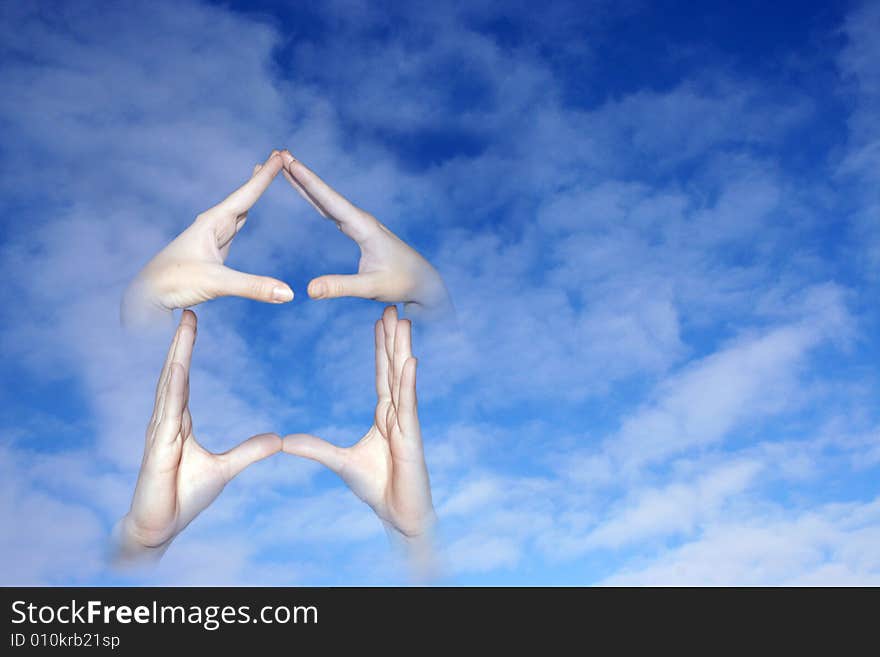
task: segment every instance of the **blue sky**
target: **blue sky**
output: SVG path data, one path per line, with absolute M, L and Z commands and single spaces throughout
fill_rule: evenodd
M 5 3 L 0 11 L 0 174 L 3 378 L 0 396 L 0 584 L 383 584 L 407 581 L 377 520 L 333 475 L 310 463 L 281 455 L 248 469 L 178 538 L 155 573 L 120 576 L 104 567 L 107 534 L 130 501 L 155 382 L 168 340 L 125 336 L 118 324 L 118 299 L 127 281 L 161 246 L 242 181 L 272 148 L 286 147 L 436 263 L 448 284 L 459 314 L 459 328 L 415 326 L 422 424 L 444 549 L 444 584 L 880 584 L 880 414 L 878 408 L 880 241 L 880 11 L 876 3 L 756 3 L 547 2 L 403 3 L 184 2 L 167 3 Z M 382 305 L 363 300 L 309 301 L 304 287 L 315 274 L 354 271 L 357 249 L 278 179 L 260 202 L 231 250 L 230 266 L 287 280 L 298 296 L 284 308 L 225 298 L 200 306 L 191 403 L 197 437 L 220 451 L 259 431 L 310 432 L 350 445 L 367 429 L 372 416 L 372 325 Z

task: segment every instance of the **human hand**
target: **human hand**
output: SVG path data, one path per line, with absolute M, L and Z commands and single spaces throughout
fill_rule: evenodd
M 153 414 L 147 430 L 144 454 L 130 509 L 115 527 L 115 561 L 121 563 L 158 560 L 176 536 L 215 499 L 230 480 L 250 464 L 281 451 L 281 438 L 274 434 L 263 434 L 252 437 L 225 453 L 213 454 L 199 445 L 193 433 L 192 419 L 188 408 L 190 364 L 196 335 L 196 315 L 188 310 L 183 313 L 158 382 Z
M 416 359 L 411 356 L 411 323 L 407 320 L 398 320 L 396 308 L 392 306 L 386 309 L 375 327 L 376 377 L 377 402 L 373 425 L 358 443 L 344 449 L 309 434 L 292 434 L 283 438 L 283 451 L 317 461 L 337 473 L 356 495 L 373 509 L 392 535 L 400 538 L 407 547 L 417 567 L 423 572 L 430 565 L 432 529 L 435 521 L 429 478 L 424 455 L 417 409 L 416 388 Z
M 245 224 L 249 210 L 260 197 L 283 166 L 280 152 L 274 151 L 264 164 L 255 166 L 252 178 L 220 203 L 197 216 L 194 222 L 153 258 L 138 274 L 125 291 L 121 311 L 122 323 L 127 326 L 150 326 L 162 321 L 170 321 L 173 309 L 190 307 L 210 299 L 223 296 L 239 296 L 270 303 L 283 303 L 293 299 L 293 293 L 288 285 L 277 279 L 240 272 L 224 266 L 233 239 Z
M 320 276 L 309 282 L 308 295 L 316 300 L 349 296 L 372 299 L 389 303 L 403 302 L 407 311 L 425 317 L 442 317 L 452 314 L 452 304 L 446 287 L 438 272 L 428 261 L 369 213 L 355 206 L 328 185 L 305 165 L 284 150 L 282 154 L 285 165 L 282 171 L 293 187 L 323 216 L 334 221 L 342 232 L 357 243 L 361 252 L 357 274 Z

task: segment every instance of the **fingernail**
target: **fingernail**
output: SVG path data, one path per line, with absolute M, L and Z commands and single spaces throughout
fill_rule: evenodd
M 314 283 L 309 286 L 309 292 L 310 296 L 314 298 L 318 298 L 323 297 L 326 292 L 326 288 L 325 284 L 321 283 Z
M 288 166 L 296 160 L 289 151 L 285 150 L 281 152 L 282 159 L 285 165 Z
M 272 294 L 272 299 L 276 302 L 280 303 L 287 302 L 292 300 L 294 295 L 292 290 L 287 287 L 283 287 L 279 286 L 274 288 Z

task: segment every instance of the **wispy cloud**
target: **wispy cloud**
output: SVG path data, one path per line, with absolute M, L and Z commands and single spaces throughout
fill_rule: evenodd
M 3 583 L 384 583 L 400 577 L 375 517 L 317 465 L 278 457 L 247 471 L 174 545 L 158 573 L 118 579 L 103 569 L 106 533 L 128 504 L 165 343 L 123 336 L 117 321 L 118 296 L 129 277 L 165 242 L 244 179 L 271 148 L 286 145 L 360 205 L 377 215 L 438 265 L 452 292 L 461 323 L 458 331 L 416 326 L 421 413 L 451 582 L 867 583 L 875 580 L 877 431 L 876 300 L 878 276 L 877 111 L 876 9 L 855 8 L 839 28 L 833 96 L 777 82 L 797 70 L 800 51 L 788 52 L 776 71 L 738 66 L 697 42 L 670 43 L 664 60 L 639 62 L 629 76 L 609 58 L 609 38 L 634 12 L 598 2 L 590 13 L 566 2 L 498 24 L 496 3 L 452 3 L 424 11 L 344 3 L 264 17 L 192 0 L 146 6 L 6 4 L 0 21 L 3 235 L 0 251 L 4 362 L 1 525 L 19 528 L 0 543 Z M 344 444 L 355 442 L 372 420 L 371 325 L 381 308 L 364 301 L 308 302 L 304 287 L 312 275 L 354 268 L 356 248 L 279 182 L 262 199 L 232 249 L 231 265 L 289 280 L 298 298 L 282 310 L 226 299 L 203 305 L 192 379 L 195 432 L 206 445 L 220 451 L 259 431 L 311 431 Z M 798 143 L 809 133 L 830 134 L 816 158 Z

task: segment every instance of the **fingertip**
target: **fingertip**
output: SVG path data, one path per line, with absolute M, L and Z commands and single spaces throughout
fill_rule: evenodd
M 236 270 L 223 265 L 218 265 L 210 267 L 210 276 L 206 281 L 205 287 L 211 292 L 212 297 L 242 297 L 265 303 L 272 303 L 279 304 L 291 301 L 294 296 L 293 290 L 283 281 L 267 276 L 254 275 Z
M 273 302 L 278 303 L 286 303 L 292 301 L 294 294 L 293 290 L 287 284 L 279 283 L 281 284 L 276 284 L 272 291 L 271 297 Z
M 182 313 L 181 318 L 181 324 L 186 324 L 190 325 L 194 327 L 197 325 L 197 317 L 193 310 L 189 309 L 185 309 Z
M 265 166 L 271 166 L 273 171 L 276 173 L 284 167 L 284 162 L 281 156 L 279 151 L 274 150 L 263 164 L 261 167 L 261 169 Z
M 180 336 L 182 340 L 188 331 L 192 333 L 192 340 L 194 343 L 197 333 L 197 317 L 192 310 L 187 309 L 182 312 L 179 328 Z
M 310 298 L 317 299 L 324 298 L 327 294 L 327 283 L 319 279 L 315 279 L 310 282 L 308 286 L 308 294 Z
M 394 343 L 394 358 L 395 362 L 401 361 L 401 367 L 406 364 L 406 359 L 412 355 L 411 338 L 411 325 L 409 320 L 405 319 L 398 320 L 395 328 Z
M 280 452 L 283 446 L 283 441 L 279 434 L 272 432 L 257 435 L 260 440 L 266 443 L 267 447 L 272 447 L 268 454 L 274 454 Z
M 291 155 L 292 159 L 285 164 L 285 169 L 297 183 L 305 192 L 306 196 L 311 196 L 314 192 L 315 179 L 323 184 L 313 171 L 301 161 Z M 324 216 L 328 216 L 321 207 L 320 203 L 316 204 L 316 200 L 312 197 L 311 201 Z
M 382 317 L 383 327 L 383 331 L 385 342 L 385 353 L 390 360 L 393 356 L 396 337 L 397 311 L 395 306 L 387 306 L 384 311 Z
M 386 326 L 385 331 L 387 336 L 389 333 L 389 329 L 393 329 L 397 322 L 397 308 L 393 304 L 385 308 L 383 312 L 382 319 Z
M 226 480 L 230 480 L 249 466 L 279 452 L 282 446 L 280 437 L 274 433 L 256 434 L 224 453 L 218 455 L 226 470 Z

